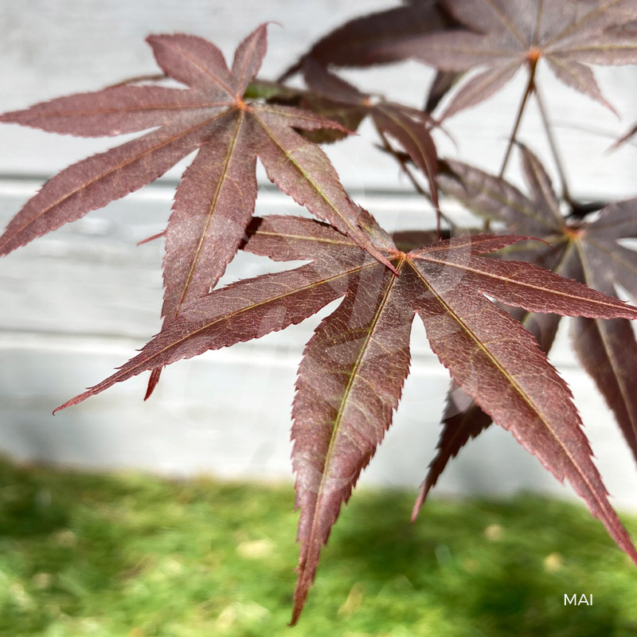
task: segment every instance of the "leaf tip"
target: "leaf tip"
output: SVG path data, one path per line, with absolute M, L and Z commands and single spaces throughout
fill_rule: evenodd
M 294 605 L 291 619 L 287 626 L 293 627 L 297 625 L 303 610 L 307 596 L 308 590 L 308 586 L 303 584 L 303 574 L 299 574 L 299 580 L 294 598 Z
M 420 488 L 419 493 L 414 504 L 411 515 L 410 522 L 414 524 L 423 506 L 430 488 L 424 483 Z
M 619 138 L 609 147 L 604 151 L 604 154 L 609 154 L 614 152 L 622 146 L 632 137 L 637 133 L 637 126 L 634 126 L 626 133 Z M 0 117 L 0 121 L 2 121 L 1 116 Z
M 137 247 L 144 245 L 162 237 L 165 236 L 166 232 L 165 230 L 161 232 L 146 238 L 136 243 Z
M 161 376 L 162 368 L 160 367 L 152 370 L 151 375 L 149 379 L 147 389 L 144 397 L 144 401 L 147 401 L 152 395 L 156 387 L 159 382 Z
M 294 611 L 292 617 L 290 621 L 287 625 L 290 627 L 293 627 L 297 625 L 298 621 L 300 615 L 295 612 L 297 611 Z
M 74 397 L 63 404 L 54 409 L 52 413 L 55 415 L 59 412 L 69 407 L 74 406 L 87 399 L 91 395 L 89 391 L 88 391 Z

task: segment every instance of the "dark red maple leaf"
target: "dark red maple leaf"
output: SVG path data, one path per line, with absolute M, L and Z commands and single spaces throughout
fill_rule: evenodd
M 399 251 L 385 232 L 362 210 L 373 243 L 395 267 L 396 275 L 340 232 L 320 222 L 294 217 L 271 216 L 251 222 L 244 250 L 280 261 L 312 259 L 310 263 L 288 271 L 236 282 L 190 304 L 130 361 L 109 378 L 64 404 L 62 410 L 144 371 L 264 335 L 301 321 L 337 298 L 344 297 L 339 307 L 319 324 L 304 351 L 297 381 L 293 410 L 293 463 L 296 476 L 297 504 L 301 509 L 298 537 L 301 547 L 292 623 L 298 620 L 316 572 L 320 551 L 357 480 L 389 428 L 409 371 L 411 326 L 416 313 L 423 321 L 431 347 L 457 383 L 489 414 L 561 480 L 567 479 L 622 549 L 637 563 L 637 552 L 609 503 L 569 391 L 533 338 L 518 322 L 486 297 L 533 312 L 552 312 L 572 316 L 637 318 L 637 309 L 528 263 L 500 260 L 482 256 L 520 241 L 520 237 L 485 235 L 469 236 L 438 242 L 406 253 Z
M 325 67 L 331 66 L 360 68 L 403 61 L 411 56 L 408 52 L 420 41 L 425 34 L 436 32 L 459 26 L 457 22 L 438 0 L 411 0 L 398 7 L 356 18 L 346 23 L 316 42 L 304 56 L 281 76 L 280 80 L 284 81 L 299 71 L 309 62 L 317 63 Z M 426 107 L 427 112 L 433 110 L 439 101 L 454 84 L 460 74 L 439 72 L 430 89 Z
M 637 4 L 632 0 L 466 0 L 441 0 L 441 4 L 466 28 L 429 34 L 396 45 L 392 51 L 427 63 L 442 71 L 458 72 L 480 67 L 487 67 L 463 85 L 447 108 L 445 116 L 450 116 L 491 96 L 507 84 L 522 66 L 529 66 L 533 76 L 538 60 L 544 59 L 560 81 L 613 109 L 601 93 L 589 64 L 618 65 L 637 63 L 637 33 L 623 26 L 637 18 Z
M 637 198 L 607 206 L 595 221 L 584 223 L 562 216 L 550 179 L 537 157 L 528 148 L 521 146 L 522 166 L 531 195 L 527 197 L 514 186 L 502 179 L 460 162 L 449 162 L 440 179 L 442 190 L 452 195 L 477 214 L 505 223 L 507 227 L 521 233 L 530 233 L 543 238 L 551 247 L 537 243 L 520 251 L 505 253 L 503 258 L 520 258 L 541 264 L 559 274 L 579 281 L 611 296 L 617 296 L 616 284 L 622 286 L 637 300 L 637 253 L 618 243 L 622 239 L 637 238 Z M 623 319 L 603 320 L 579 317 L 574 319 L 571 335 L 574 349 L 584 368 L 593 379 L 612 411 L 628 444 L 637 460 L 637 397 L 632 387 L 637 376 L 637 343 L 631 324 Z M 451 389 L 436 458 L 431 464 L 414 509 L 414 517 L 449 462 L 467 442 L 478 435 L 491 424 L 491 420 L 460 388 Z M 544 352 L 549 353 L 560 321 L 559 315 L 526 313 L 515 315 L 537 339 Z
M 57 133 L 90 136 L 118 135 L 156 127 L 160 128 L 128 143 L 73 165 L 48 181 L 11 221 L 0 239 L 0 255 L 4 255 L 32 240 L 150 183 L 195 149 L 199 150 L 178 188 L 166 234 L 166 255 L 164 261 L 165 300 L 161 313 L 167 323 L 173 320 L 185 306 L 214 287 L 238 248 L 254 210 L 257 188 L 255 173 L 257 156 L 263 164 L 271 181 L 319 218 L 328 221 L 376 257 L 389 265 L 359 225 L 359 209 L 346 194 L 333 167 L 319 147 L 302 137 L 294 129 L 343 128 L 338 124 L 307 111 L 257 102 L 245 103 L 243 96 L 266 54 L 266 25 L 261 25 L 239 45 L 230 69 L 218 48 L 202 38 L 185 35 L 155 35 L 148 38 L 158 64 L 168 76 L 190 87 L 186 90 L 154 86 L 120 86 L 97 92 L 64 97 L 0 116 L 2 122 L 15 123 Z M 149 394 L 159 378 L 155 371 L 149 385 Z
M 300 63 L 309 57 L 325 65 L 333 65 L 343 67 L 365 67 L 377 64 L 384 64 L 404 60 L 404 55 L 396 50 L 396 45 L 418 41 L 425 33 L 447 28 L 454 20 L 445 12 L 438 0 L 411 0 L 398 7 L 352 19 L 319 40 L 312 47 L 293 68 L 295 73 Z M 293 71 L 289 70 L 286 75 Z

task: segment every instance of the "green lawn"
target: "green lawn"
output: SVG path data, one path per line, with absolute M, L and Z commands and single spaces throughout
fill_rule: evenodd
M 292 486 L 270 488 L 252 484 L 232 484 L 203 480 L 175 483 L 137 475 L 109 477 L 18 467 L 0 461 L 0 635 L 14 637 L 120 636 L 139 637 L 243 636 L 348 637 L 381 636 L 549 636 L 596 637 L 637 635 L 637 570 L 611 542 L 602 527 L 582 508 L 556 501 L 526 496 L 504 502 L 435 500 L 427 504 L 417 524 L 408 523 L 414 493 L 359 491 L 335 528 L 299 626 L 288 628 L 297 554 Z M 564 606 L 564 593 L 594 595 L 594 606 Z M 637 519 L 625 519 L 631 532 L 637 534 Z

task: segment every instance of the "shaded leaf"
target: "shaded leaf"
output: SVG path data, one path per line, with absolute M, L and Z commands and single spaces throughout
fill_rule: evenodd
M 512 79 L 519 69 L 519 65 L 508 63 L 496 65 L 483 72 L 476 75 L 466 82 L 459 90 L 454 97 L 453 101 L 445 111 L 444 116 L 446 118 L 450 117 L 460 111 L 478 104 L 493 95 Z
M 546 222 L 554 227 L 561 227 L 564 222 L 560 209 L 560 204 L 557 196 L 554 190 L 551 179 L 536 155 L 527 147 L 523 145 L 519 145 L 521 149 L 521 158 L 522 168 L 527 186 L 531 194 L 531 197 L 539 210 L 542 212 L 542 217 Z
M 346 23 L 321 39 L 298 61 L 284 72 L 279 81 L 284 81 L 305 68 L 308 63 L 317 63 L 324 67 L 332 66 L 343 67 L 362 67 L 399 62 L 410 56 L 403 51 L 419 42 L 425 34 L 458 26 L 457 22 L 438 0 L 421 0 L 417 2 L 408 2 L 403 6 L 356 18 Z M 429 89 L 424 111 L 430 112 L 434 110 L 440 101 L 454 85 L 462 74 L 442 72 L 437 74 Z
M 282 80 L 297 72 L 305 60 L 310 58 L 326 66 L 331 65 L 345 67 L 363 67 L 400 61 L 406 57 L 400 50 L 401 44 L 419 40 L 425 33 L 445 28 L 452 22 L 436 0 L 425 0 L 356 18 L 346 23 L 317 42 L 303 58 L 284 73 Z
M 453 381 L 447 397 L 447 402 L 443 418 L 443 428 L 437 446 L 437 454 L 429 465 L 426 478 L 420 487 L 412 512 L 411 521 L 415 521 L 430 491 L 434 487 L 450 460 L 458 454 L 462 447 L 491 425 L 493 420 L 461 389 Z
M 457 92 L 446 113 L 450 116 L 489 97 L 506 84 L 521 66 L 533 66 L 544 58 L 556 76 L 564 83 L 614 110 L 601 93 L 588 63 L 612 65 L 637 63 L 637 38 L 634 31 L 620 28 L 624 23 L 637 20 L 637 5 L 629 0 L 617 0 L 577 2 L 566 0 L 445 0 L 444 5 L 465 29 L 437 32 L 403 42 L 395 47 L 407 57 L 413 57 L 443 71 L 459 72 L 486 66 L 488 70 L 477 76 Z
M 584 368 L 593 379 L 612 411 L 637 462 L 637 399 L 633 387 L 637 366 L 637 344 L 632 327 L 628 321 L 618 319 L 607 321 L 579 318 L 574 321 L 572 329 L 573 346 Z M 633 199 L 628 206 L 613 206 L 603 212 L 599 220 L 581 229 L 575 242 L 579 259 L 577 270 L 574 276 L 608 295 L 618 295 L 614 282 L 634 281 L 634 273 L 627 269 L 628 260 L 618 260 L 625 256 L 637 266 L 637 254 L 616 244 L 614 235 L 622 230 L 632 236 L 637 209 Z M 628 288 L 634 296 L 637 291 L 637 287 L 633 284 Z M 630 210 L 631 220 L 625 218 Z
M 548 58 L 548 64 L 555 76 L 568 86 L 585 94 L 607 107 L 614 113 L 618 115 L 617 111 L 612 104 L 605 99 L 595 79 L 593 72 L 589 67 L 574 60 L 564 59 L 556 57 Z
M 440 71 L 436 73 L 428 92 L 424 110 L 429 113 L 433 112 L 443 98 L 455 85 L 459 81 L 463 74 L 462 73 L 444 72 Z
M 519 258 L 542 265 L 566 277 L 583 282 L 610 296 L 617 295 L 615 283 L 622 285 L 637 299 L 637 253 L 617 243 L 621 239 L 637 237 L 637 200 L 629 200 L 608 206 L 593 223 L 568 223 L 559 215 L 559 204 L 545 170 L 535 155 L 522 145 L 522 166 L 532 197 L 524 201 L 520 200 L 521 193 L 507 182 L 462 164 L 456 166 L 449 188 L 469 209 L 504 221 L 511 227 L 527 231 L 535 231 L 546 238 L 556 248 L 552 251 L 522 246 L 522 251 L 513 246 L 500 254 L 504 259 Z M 626 320 L 618 319 L 608 321 L 577 317 L 572 326 L 573 344 L 576 353 L 604 396 L 637 460 L 637 404 L 630 388 L 634 377 L 637 346 L 632 328 Z M 484 429 L 486 421 L 481 412 L 460 390 L 454 390 L 449 399 L 437 456 L 421 489 L 414 511 L 414 516 L 451 458 L 457 454 L 460 448 Z M 548 353 L 556 333 L 559 317 L 549 314 L 522 313 L 514 310 L 512 314 L 535 336 L 543 350 Z M 536 217 L 547 221 L 543 234 L 536 222 Z M 503 193 L 507 193 L 509 202 L 503 208 Z
M 512 230 L 517 233 L 543 237 L 560 231 L 564 223 L 559 213 L 559 207 L 556 211 L 547 200 L 555 197 L 545 173 L 541 176 L 532 172 L 538 167 L 528 161 L 524 162 L 524 173 L 533 193 L 532 197 L 525 196 L 519 189 L 503 179 L 490 174 L 475 167 L 458 161 L 445 160 L 438 181 L 441 190 L 461 202 L 473 212 L 489 219 L 503 222 Z
M 633 330 L 629 322 L 622 319 L 603 321 L 591 319 L 576 318 L 572 327 L 573 347 L 583 367 L 593 379 L 611 409 L 634 456 L 637 460 L 637 398 L 633 386 L 637 373 L 637 344 Z

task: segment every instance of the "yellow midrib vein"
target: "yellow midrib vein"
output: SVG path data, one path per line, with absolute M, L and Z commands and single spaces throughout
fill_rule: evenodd
M 120 108 L 109 108 L 85 110 L 50 111 L 45 113 L 33 112 L 33 119 L 44 119 L 58 117 L 74 117 L 83 116 L 104 115 L 124 113 L 142 113 L 158 111 L 181 110 L 193 110 L 217 107 L 232 106 L 234 102 L 206 102 L 198 104 L 185 104 L 173 103 L 175 104 L 138 105 Z
M 277 238 L 295 239 L 303 241 L 322 243 L 333 245 L 341 245 L 358 249 L 360 249 L 356 243 L 351 242 L 327 239 L 304 235 L 297 235 L 285 233 L 262 231 L 257 229 L 254 233 L 247 232 L 253 236 L 269 236 Z
M 301 174 L 304 178 L 320 196 L 321 198 L 349 228 L 356 230 L 352 224 L 342 215 L 336 206 L 322 189 L 311 177 L 297 161 L 291 153 L 281 145 L 276 137 L 270 129 L 261 118 L 257 115 L 257 108 L 251 111 L 253 116 L 263 130 L 271 140 L 280 150 Z
M 341 426 L 347 404 L 365 355 L 373 339 L 372 336 L 387 302 L 392 289 L 399 276 L 390 276 L 385 292 L 378 306 L 373 319 L 367 331 L 367 335 L 350 374 L 338 409 L 336 418 L 334 422 L 329 444 L 323 465 L 324 469 L 328 468 L 334 453 L 336 440 Z M 317 529 L 316 524 L 317 519 L 316 514 L 320 507 L 324 492 L 325 485 L 327 478 L 325 469 L 322 474 L 321 481 L 318 489 L 316 502 L 313 508 L 313 515 L 310 535 L 306 544 L 311 548 L 314 543 Z M 401 259 L 396 268 L 399 273 L 405 260 Z M 301 577 L 305 576 L 302 572 Z
M 226 181 L 229 167 L 245 116 L 243 111 L 239 110 L 239 116 L 229 144 L 225 160 L 220 178 L 216 188 L 206 216 L 205 226 L 202 232 L 194 255 L 191 264 L 178 305 L 174 313 L 175 318 L 178 316 L 191 284 L 198 261 L 206 239 L 208 231 L 217 207 L 218 201 Z
M 196 59 L 191 56 L 183 49 L 179 46 L 174 44 L 170 41 L 163 41 L 163 45 L 172 49 L 182 56 L 201 71 L 204 74 L 208 76 L 221 87 L 235 100 L 235 96 L 231 88 L 226 83 L 226 82 L 216 75 L 208 68 L 199 63 Z
M 589 302 L 601 306 L 616 309 L 626 309 L 633 310 L 637 318 L 637 309 L 627 304 L 617 301 L 617 303 L 608 302 L 576 296 L 554 289 L 549 289 L 521 281 L 512 279 L 486 271 L 445 260 L 424 257 L 421 255 L 417 255 L 413 258 L 424 261 L 438 264 L 479 275 L 488 278 L 496 279 L 502 281 L 510 286 L 518 286 L 562 297 L 573 300 Z M 618 307 L 618 303 L 622 304 Z

